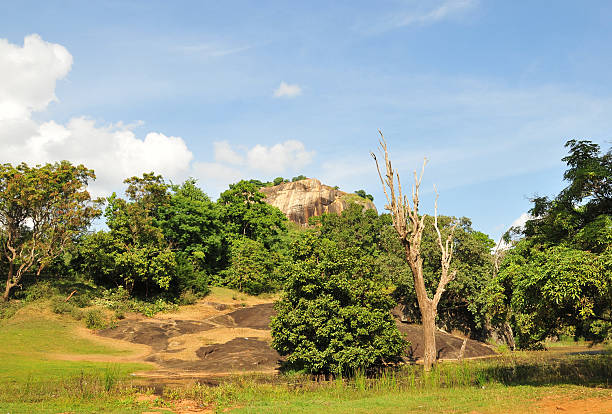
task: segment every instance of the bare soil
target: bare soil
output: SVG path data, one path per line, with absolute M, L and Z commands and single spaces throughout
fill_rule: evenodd
M 99 331 L 98 336 L 131 343 L 150 349 L 148 353 L 138 352 L 137 358 L 144 362 L 154 363 L 156 369 L 136 375 L 155 380 L 202 380 L 240 372 L 276 372 L 283 358 L 270 346 L 271 337 L 269 327 L 270 320 L 274 314 L 273 304 L 269 298 L 268 302 L 262 301 L 243 303 L 224 303 L 203 300 L 194 305 L 182 308 L 171 314 L 161 314 L 152 318 L 146 318 L 140 315 L 133 315 L 119 322 L 116 328 Z M 406 362 L 414 363 L 422 359 L 423 352 L 422 329 L 420 325 L 402 323 L 398 321 L 398 327 L 411 343 Z M 439 331 L 436 335 L 439 360 L 457 359 L 463 338 Z M 468 340 L 464 358 L 474 358 L 494 356 L 495 352 L 488 346 L 473 340 Z M 128 358 L 133 361 L 136 356 Z
M 540 400 L 536 405 L 536 412 L 548 414 L 556 413 L 571 414 L 608 414 L 612 413 L 612 397 L 608 398 L 597 398 L 569 399 L 562 396 L 551 396 Z
M 181 377 L 186 378 L 242 372 L 274 372 L 278 367 L 282 357 L 269 345 L 271 338 L 268 325 L 273 312 L 273 303 L 256 304 L 252 306 L 232 305 L 203 301 L 196 307 L 187 309 L 187 315 L 182 315 L 179 311 L 174 314 L 175 319 L 167 319 L 168 315 L 150 318 L 134 315 L 120 322 L 117 327 L 99 331 L 97 335 L 150 346 L 151 351 L 143 361 L 154 363 L 159 369 L 138 374 L 147 377 Z M 182 319 L 183 316 L 197 317 L 198 312 L 202 317 L 198 319 Z

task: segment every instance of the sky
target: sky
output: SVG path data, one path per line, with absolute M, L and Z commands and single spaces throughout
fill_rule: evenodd
M 253 178 L 264 181 L 303 174 L 350 192 L 362 188 L 373 195 L 379 211 L 384 211 L 384 196 L 370 152 L 377 149 L 379 128 L 386 137 L 394 167 L 408 184 L 413 170 L 420 169 L 424 157 L 429 158 L 421 189 L 423 213 L 433 213 L 434 185 L 438 188 L 440 214 L 471 217 L 474 228 L 496 239 L 530 209 L 530 198 L 537 195 L 555 196 L 563 187 L 565 143 L 568 139 L 590 139 L 608 150 L 612 139 L 612 2 L 447 0 L 313 1 L 147 1 L 0 1 L 0 162 L 46 163 L 65 159 L 94 169 L 98 179 L 89 187 L 96 196 L 123 190 L 122 179 L 154 170 L 176 184 L 192 176 L 213 200 L 234 181 Z

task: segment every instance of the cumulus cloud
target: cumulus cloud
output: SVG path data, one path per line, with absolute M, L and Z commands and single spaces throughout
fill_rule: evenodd
M 302 173 L 301 169 L 311 163 L 314 156 L 314 151 L 308 151 L 302 142 L 295 140 L 288 140 L 271 146 L 266 146 L 258 144 L 252 147 L 234 147 L 227 141 L 218 141 L 213 144 L 214 154 L 214 162 L 196 162 L 193 166 L 193 175 L 206 185 L 205 191 L 211 196 L 215 196 L 226 189 L 228 185 L 244 178 L 263 178 L 287 173 L 292 174 Z
M 534 218 L 528 213 L 522 213 L 519 217 L 514 220 L 509 227 L 505 231 L 512 228 L 516 229 L 523 230 L 527 221 Z M 501 237 L 496 246 L 495 250 L 504 250 L 512 247 L 512 243 L 508 243 L 504 241 Z
M 227 185 L 247 177 L 264 177 L 272 174 L 295 173 L 311 162 L 314 152 L 307 151 L 302 141 L 288 140 L 271 146 L 233 147 L 227 140 L 213 143 L 214 162 L 193 162 L 193 155 L 182 137 L 171 136 L 156 132 L 148 132 L 139 137 L 134 131 L 143 124 L 126 125 L 121 122 L 111 123 L 98 123 L 85 116 L 75 116 L 64 124 L 53 120 L 41 121 L 34 119 L 33 113 L 45 110 L 50 103 L 58 100 L 55 94 L 56 83 L 69 73 L 73 59 L 67 49 L 60 45 L 47 42 L 36 34 L 25 37 L 23 46 L 12 44 L 0 38 L 0 145 L 2 149 L 0 162 L 39 164 L 65 160 L 94 169 L 97 179 L 90 187 L 95 196 L 102 196 L 121 189 L 124 178 L 153 171 L 177 183 L 191 175 L 199 179 L 206 192 L 213 196 L 226 189 Z M 299 86 L 282 82 L 276 96 L 297 96 L 301 90 Z
M 282 97 L 289 98 L 293 98 L 299 96 L 302 92 L 302 88 L 297 84 L 289 84 L 283 81 L 282 80 L 278 88 L 274 90 L 274 97 L 280 98 Z
M 64 78 L 70 70 L 73 60 L 71 54 L 62 46 L 44 41 L 36 34 L 25 37 L 23 47 L 9 43 L 7 39 L 0 39 L 0 120 L 28 119 L 33 111 L 44 110 L 50 102 L 57 100 L 55 93 L 55 88 L 57 80 Z
M 193 156 L 182 138 L 151 132 L 140 138 L 135 135 L 132 126 L 120 123 L 98 126 L 94 121 L 81 116 L 73 118 L 63 125 L 54 121 L 38 122 L 32 118 L 32 113 L 44 110 L 52 102 L 57 100 L 55 93 L 56 82 L 66 76 L 72 66 L 72 56 L 63 46 L 46 42 L 37 35 L 30 35 L 25 38 L 23 46 L 12 45 L 6 39 L 0 39 L 0 144 L 3 148 L 1 162 L 19 163 L 23 161 L 34 164 L 64 160 L 83 164 L 95 170 L 98 179 L 92 186 L 92 191 L 97 195 L 104 195 L 119 188 L 123 179 L 127 177 L 153 171 L 175 180 L 184 178 L 188 173 Z

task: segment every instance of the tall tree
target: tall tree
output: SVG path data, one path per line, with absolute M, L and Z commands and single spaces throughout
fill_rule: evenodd
M 425 223 L 425 215 L 419 215 L 419 190 L 426 163 L 425 159 L 420 176 L 414 170 L 414 184 L 412 190 L 412 206 L 407 196 L 403 193 L 399 175 L 392 167 L 385 139 L 381 131 L 379 131 L 381 137 L 379 143 L 385 159 L 385 174 L 384 179 L 375 154 L 371 154 L 376 163 L 378 173 L 387 201 L 386 209 L 390 210 L 393 220 L 393 225 L 405 250 L 405 257 L 411 269 L 423 327 L 424 337 L 424 370 L 429 372 L 436 361 L 436 348 L 435 339 L 437 308 L 446 286 L 455 276 L 456 270 L 451 271 L 450 266 L 453 254 L 453 237 L 455 225 L 451 227 L 446 238 L 443 238 L 438 225 L 437 204 L 437 196 L 434 211 L 434 228 L 436 232 L 438 246 L 441 252 L 440 265 L 440 277 L 434 295 L 430 298 L 426 288 L 423 270 L 423 259 L 421 253 L 421 245 Z
M 81 165 L 75 166 L 66 161 L 59 163 L 30 167 L 25 162 L 15 167 L 10 164 L 0 165 L 0 219 L 3 254 L 8 266 L 7 280 L 3 297 L 4 302 L 8 300 L 11 289 L 18 284 L 24 275 L 35 268 L 38 275 L 78 234 L 86 229 L 92 220 L 100 214 L 97 203 L 91 200 L 87 187 L 89 180 L 95 179 L 94 172 Z
M 165 239 L 162 231 L 158 225 L 160 211 L 170 203 L 169 186 L 165 182 L 162 177 L 153 173 L 147 173 L 140 177 L 131 177 L 124 181 L 129 187 L 125 190 L 130 200 L 121 199 L 114 194 L 107 199 L 108 205 L 105 212 L 111 240 L 109 253 L 114 263 L 114 268 L 110 276 L 119 277 L 120 281 L 131 294 L 135 287 L 144 288 L 146 295 L 150 293 L 150 288 L 160 288 L 167 291 L 175 274 L 176 264 L 176 256 Z M 104 237 L 99 240 L 104 241 Z
M 260 241 L 268 249 L 279 240 L 280 236 L 287 231 L 287 220 L 283 213 L 277 208 L 268 204 L 264 201 L 265 195 L 259 190 L 259 186 L 249 181 L 243 180 L 235 184 L 231 184 L 229 189 L 221 194 L 218 201 L 221 219 L 225 226 L 225 233 L 228 244 L 235 237 L 246 237 L 252 240 Z
M 501 308 L 508 306 L 514 316 L 519 346 L 524 347 L 536 346 L 548 336 L 559 334 L 564 330 L 573 330 L 576 334 L 603 340 L 612 330 L 612 152 L 601 153 L 600 146 L 590 141 L 569 140 L 566 144 L 570 154 L 562 159 L 569 165 L 563 177 L 569 183 L 555 198 L 539 197 L 533 199 L 532 218 L 526 222 L 522 240 L 518 241 L 513 249 L 506 254 L 499 273 L 498 302 Z

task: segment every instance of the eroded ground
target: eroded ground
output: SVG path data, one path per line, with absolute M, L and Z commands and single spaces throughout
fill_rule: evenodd
M 194 305 L 182 308 L 175 313 L 161 314 L 153 318 L 133 315 L 119 322 L 118 327 L 97 332 L 101 336 L 148 346 L 151 351 L 141 360 L 155 364 L 156 369 L 136 374 L 142 377 L 155 378 L 202 378 L 240 372 L 276 372 L 282 359 L 270 345 L 271 338 L 269 324 L 274 312 L 272 300 L 261 299 L 244 303 L 232 303 L 236 301 L 216 301 L 214 296 Z M 407 362 L 415 362 L 423 357 L 422 329 L 420 325 L 398 323 L 399 328 L 411 343 L 408 353 Z M 457 359 L 464 339 L 439 331 L 436 335 L 439 359 Z M 464 358 L 474 358 L 491 356 L 496 354 L 489 346 L 470 339 L 467 344 Z

